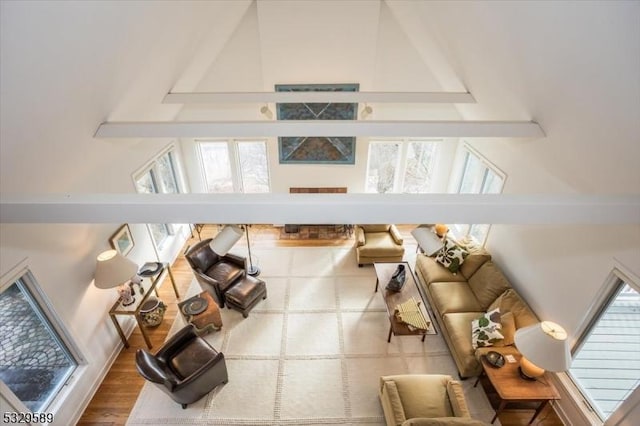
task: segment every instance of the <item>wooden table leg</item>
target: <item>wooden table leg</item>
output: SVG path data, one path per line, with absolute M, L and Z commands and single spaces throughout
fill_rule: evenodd
M 540 413 L 545 408 L 548 403 L 548 400 L 543 400 L 545 401 L 542 401 L 536 410 L 534 414 L 529 423 L 531 425 Z
M 392 326 L 390 326 L 387 342 L 390 343 L 392 335 Z
M 123 343 L 125 348 L 129 348 L 129 345 L 126 337 L 123 332 L 115 315 L 111 314 L 110 313 L 110 317 L 115 326 L 116 329 Z
M 505 400 L 501 400 L 498 408 L 493 418 L 490 423 L 493 424 L 498 417 L 499 415 L 504 409 L 506 405 L 506 401 Z
M 171 268 L 169 264 L 167 264 L 167 268 L 170 279 L 177 299 L 179 299 L 180 298 L 178 290 L 176 284 Z
M 484 367 L 478 376 L 476 381 L 473 387 L 477 387 L 478 384 L 483 376 L 486 374 L 484 369 Z
M 379 284 L 379 280 L 377 277 L 376 282 L 374 293 L 375 292 L 379 291 L 378 290 Z

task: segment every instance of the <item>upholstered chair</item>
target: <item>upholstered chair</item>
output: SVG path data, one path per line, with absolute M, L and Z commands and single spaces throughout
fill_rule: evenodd
M 226 365 L 224 355 L 216 350 L 205 340 L 197 335 L 192 326 L 188 325 L 171 337 L 154 355 L 143 349 L 138 349 L 136 353 L 136 364 L 137 370 L 142 377 L 156 385 L 164 392 L 181 405 L 183 409 L 189 404 L 195 402 L 221 384 L 226 384 L 228 380 Z
M 403 239 L 396 225 L 358 225 L 355 227 L 356 249 L 357 262 L 359 266 L 376 262 L 401 262 L 404 255 Z
M 210 246 L 212 239 L 208 238 L 196 244 L 184 255 L 193 270 L 196 278 L 203 290 L 209 292 L 220 307 L 225 307 L 225 293 L 234 283 L 245 275 L 245 266 L 246 258 L 229 253 L 221 257 L 213 251 Z
M 466 402 L 461 384 L 448 375 L 430 374 L 408 374 L 404 375 L 382 376 L 380 380 L 379 395 L 387 426 L 432 425 L 455 425 L 480 426 L 488 424 L 471 418 Z

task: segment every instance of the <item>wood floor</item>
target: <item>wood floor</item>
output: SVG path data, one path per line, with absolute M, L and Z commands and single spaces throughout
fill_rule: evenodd
M 129 338 L 130 348 L 123 348 L 77 424 L 82 425 L 109 426 L 124 425 L 144 384 L 144 380 L 140 377 L 135 368 L 135 349 L 147 347 L 137 326 Z M 251 228 L 251 247 L 304 247 L 327 246 L 351 246 L 354 240 L 327 240 L 313 239 L 309 240 L 279 239 L 280 229 L 268 226 L 256 225 Z M 154 349 L 158 348 L 166 338 L 168 332 L 177 314 L 176 298 L 170 283 L 165 281 L 159 290 L 159 297 L 168 305 L 162 325 L 147 331 Z M 180 294 L 184 295 L 194 277 L 184 256 L 180 254 L 172 266 L 173 274 Z M 533 411 L 504 411 L 499 418 L 503 425 L 527 425 L 532 415 Z M 533 425 L 556 426 L 564 425 L 551 407 L 547 406 Z M 194 231 L 194 237 L 186 242 L 184 249 L 198 242 L 199 238 L 209 238 L 217 232 L 216 225 L 207 225 L 200 231 L 200 236 Z M 413 226 L 399 226 L 410 251 L 412 239 L 410 232 Z

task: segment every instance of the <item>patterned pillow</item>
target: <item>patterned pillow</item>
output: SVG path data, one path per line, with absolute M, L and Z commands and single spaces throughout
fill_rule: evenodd
M 436 257 L 436 261 L 440 263 L 455 275 L 469 253 L 451 240 L 447 239 Z
M 493 346 L 495 342 L 505 338 L 499 331 L 502 327 L 500 317 L 500 310 L 498 308 L 484 314 L 480 317 L 473 320 L 471 324 L 472 332 L 472 344 L 473 348 Z

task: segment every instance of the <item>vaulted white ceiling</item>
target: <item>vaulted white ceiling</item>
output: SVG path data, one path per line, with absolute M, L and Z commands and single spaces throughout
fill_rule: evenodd
M 319 2 L 261 1 L 249 4 L 237 26 L 225 37 L 226 43 L 218 52 L 194 90 L 200 92 L 252 92 L 273 91 L 276 84 L 343 83 L 359 83 L 361 91 L 395 92 L 436 92 L 445 90 L 431 70 L 431 63 L 422 56 L 419 49 L 411 39 L 385 1 L 325 1 Z M 378 118 L 395 119 L 460 119 L 454 105 L 422 105 L 401 106 L 378 105 L 375 109 Z M 185 105 L 179 120 L 233 119 L 254 119 L 257 112 L 256 105 L 228 105 Z M 211 58 L 209 50 L 203 50 L 193 59 L 198 62 L 205 62 L 199 56 Z M 446 90 L 466 91 L 459 81 Z M 186 91 L 183 85 L 177 85 L 173 92 Z M 449 68 L 448 78 L 456 79 Z
M 0 2 L 0 189 L 1 193 L 122 192 L 131 191 L 131 172 L 168 141 L 127 140 L 113 141 L 92 138 L 97 127 L 102 121 L 171 120 L 260 120 L 259 105 L 184 106 L 161 103 L 169 91 L 271 91 L 277 83 L 359 83 L 362 91 L 470 91 L 478 103 L 466 105 L 414 105 L 374 104 L 375 119 L 397 120 L 536 120 L 547 133 L 544 139 L 473 142 L 498 164 L 522 161 L 508 179 L 522 192 L 637 193 L 640 182 L 640 29 L 640 2 L 449 2 L 427 1 L 263 1 L 161 2 Z

